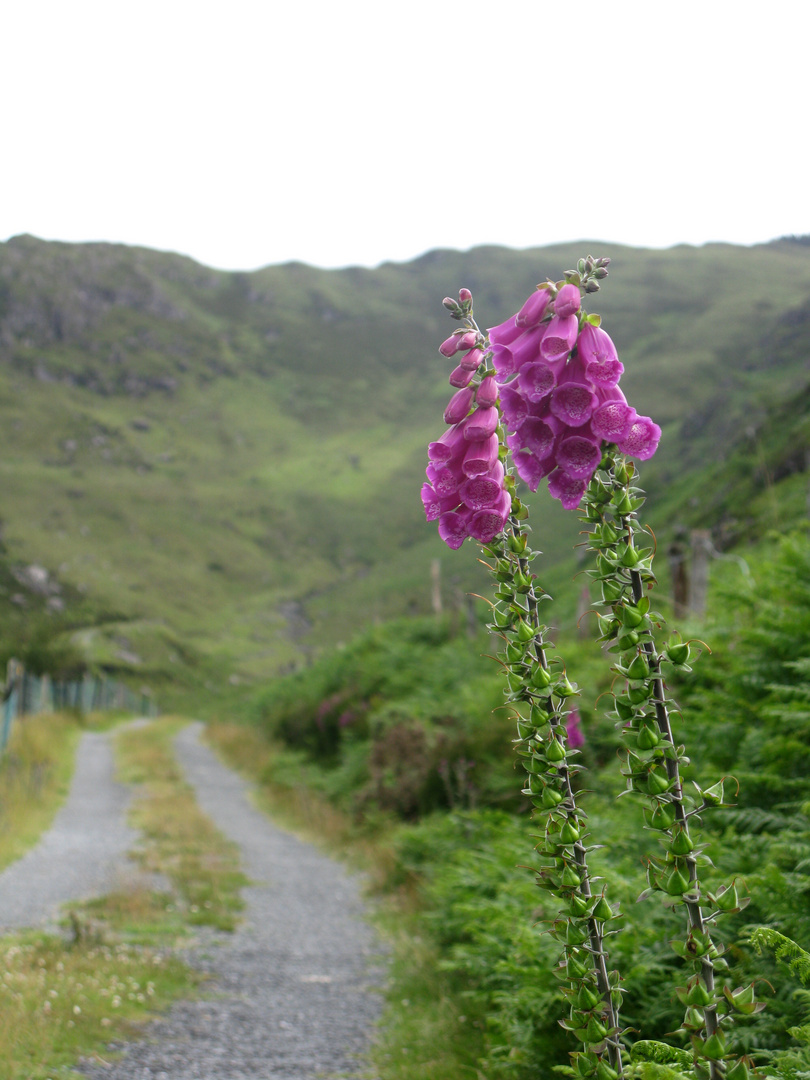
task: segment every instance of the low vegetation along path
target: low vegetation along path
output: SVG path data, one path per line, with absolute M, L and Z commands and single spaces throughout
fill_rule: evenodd
M 197 955 L 197 961 L 214 976 L 202 999 L 176 1004 L 167 1015 L 151 1024 L 140 1041 L 126 1045 L 120 1057 L 108 1064 L 83 1062 L 81 1072 L 94 1080 L 129 1080 L 151 1077 L 168 1080 L 311 1080 L 349 1073 L 369 1075 L 362 1058 L 382 1002 L 373 985 L 381 973 L 379 946 L 364 919 L 356 881 L 339 865 L 275 826 L 249 802 L 247 785 L 199 741 L 201 725 L 191 724 L 182 730 L 175 743 L 178 759 L 203 811 L 228 838 L 238 843 L 250 885 L 243 891 L 247 907 L 236 933 L 216 935 Z M 77 879 L 58 867 L 85 865 L 97 843 L 99 813 L 106 836 L 115 838 L 106 851 L 108 877 L 133 837 L 124 824 L 127 794 L 113 779 L 111 758 L 103 738 L 83 737 L 70 797 L 51 831 L 34 852 L 0 876 L 0 899 L 9 903 L 11 883 L 18 908 L 28 902 L 29 919 L 13 918 L 14 925 L 33 925 L 52 915 L 55 901 L 76 898 Z M 37 852 L 44 848 L 54 880 L 63 880 L 66 891 L 57 897 L 52 889 L 43 907 L 37 899 L 43 880 Z M 92 787 L 86 787 L 88 758 L 91 762 Z M 96 885 L 105 875 L 96 871 Z

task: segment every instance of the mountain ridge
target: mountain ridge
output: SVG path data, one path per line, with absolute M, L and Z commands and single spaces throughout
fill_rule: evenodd
M 252 680 L 289 666 L 369 620 L 430 609 L 430 563 L 440 562 L 448 603 L 464 591 L 482 591 L 473 549 L 449 555 L 423 520 L 418 497 L 427 441 L 440 431 L 449 367 L 435 351 L 451 328 L 440 299 L 463 285 L 473 290 L 481 324 L 493 325 L 509 315 L 544 276 L 556 278 L 581 255 L 606 253 L 587 242 L 516 252 L 492 245 L 462 253 L 443 248 L 406 263 L 326 271 L 295 262 L 251 272 L 211 270 L 184 256 L 112 244 L 65 244 L 20 237 L 0 245 L 0 442 L 6 495 L 2 512 L 8 558 L 16 565 L 40 564 L 75 593 L 95 600 L 98 610 L 119 614 L 115 632 L 91 634 L 90 663 L 114 663 L 112 640 L 126 623 L 142 630 L 144 663 L 131 674 L 175 679 L 169 638 L 213 673 L 211 679 Z M 749 248 L 721 244 L 647 251 L 613 244 L 611 277 L 590 303 L 621 350 L 629 399 L 665 426 L 661 451 L 644 469 L 643 482 L 669 515 L 679 512 L 666 492 L 683 486 L 683 473 L 722 461 L 745 424 L 801 391 L 808 381 L 810 250 L 802 241 L 781 240 Z M 551 571 L 576 540 L 578 521 L 540 502 Z M 571 591 L 565 570 L 558 589 Z

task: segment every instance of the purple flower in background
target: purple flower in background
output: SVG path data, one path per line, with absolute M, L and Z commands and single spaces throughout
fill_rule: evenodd
M 585 737 L 582 729 L 580 713 L 574 709 L 568 716 L 566 720 L 566 732 L 568 744 L 571 749 L 579 749 L 585 745 Z

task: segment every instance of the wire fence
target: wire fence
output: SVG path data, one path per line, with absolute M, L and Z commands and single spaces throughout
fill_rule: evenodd
M 154 717 L 158 715 L 157 704 L 149 694 L 136 692 L 124 684 L 103 674 L 97 675 L 86 673 L 79 679 L 57 679 L 47 675 L 37 676 L 27 672 L 20 662 L 12 659 L 8 663 L 7 674 L 2 697 L 2 721 L 0 725 L 0 755 L 7 745 L 14 720 L 23 716 L 70 709 L 83 713 L 94 711 L 123 710 L 136 712 L 143 716 Z

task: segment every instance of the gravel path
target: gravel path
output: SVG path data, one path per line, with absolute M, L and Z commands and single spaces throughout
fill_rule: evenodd
M 76 767 L 68 796 L 52 825 L 36 846 L 0 874 L 0 931 L 31 927 L 55 930 L 61 904 L 102 894 L 124 886 L 138 875 L 138 871 L 126 854 L 138 840 L 138 833 L 125 823 L 131 794 L 128 788 L 114 780 L 111 733 L 86 732 L 82 736 L 77 752 Z
M 176 739 L 177 757 L 196 793 L 199 804 L 221 831 L 240 846 L 244 870 L 253 883 L 243 891 L 247 906 L 241 926 L 233 935 L 213 935 L 208 946 L 191 955 L 191 960 L 214 976 L 205 1000 L 179 1003 L 147 1029 L 145 1041 L 126 1045 L 122 1057 L 110 1065 L 84 1062 L 81 1072 L 92 1080 L 318 1080 L 339 1075 L 371 1076 L 362 1059 L 382 1003 L 376 988 L 382 977 L 382 956 L 371 930 L 363 920 L 357 881 L 340 865 L 270 823 L 248 800 L 248 786 L 199 742 L 200 724 L 186 727 Z

